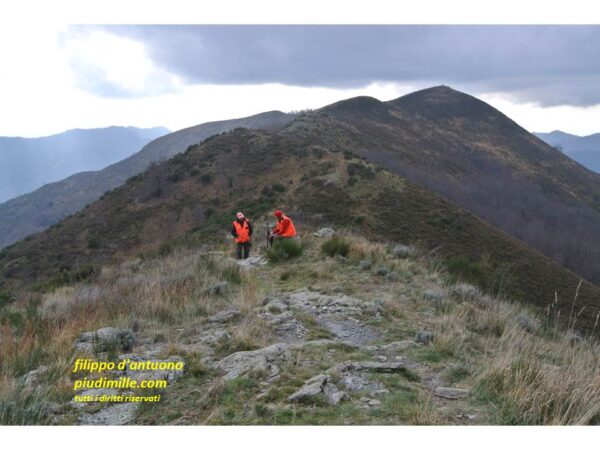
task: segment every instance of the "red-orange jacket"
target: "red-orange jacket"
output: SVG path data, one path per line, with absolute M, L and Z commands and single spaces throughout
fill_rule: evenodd
M 284 237 L 292 237 L 296 236 L 296 232 L 295 227 L 291 219 L 284 214 L 278 222 L 273 230 L 273 234 L 275 234 Z
M 236 239 L 236 243 L 244 243 L 249 242 L 252 234 L 252 228 L 248 220 L 244 219 L 240 225 L 238 220 L 233 221 L 232 234 Z

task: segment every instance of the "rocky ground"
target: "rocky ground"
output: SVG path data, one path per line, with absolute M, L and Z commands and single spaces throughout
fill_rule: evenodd
M 137 262 L 112 272 L 110 285 L 123 295 L 131 295 L 132 286 L 143 286 L 144 299 L 161 288 L 160 304 L 147 303 L 143 313 L 132 314 L 112 326 L 84 330 L 72 343 L 71 356 L 63 366 L 64 400 L 47 402 L 50 423 L 95 425 L 154 424 L 481 424 L 502 422 L 485 386 L 484 375 L 497 357 L 502 351 L 502 342 L 509 329 L 528 337 L 540 332 L 540 321 L 535 315 L 492 298 L 467 283 L 452 284 L 438 266 L 410 246 L 373 244 L 355 236 L 347 238 L 350 250 L 344 255 L 325 255 L 320 246 L 336 232 L 323 230 L 304 238 L 304 255 L 286 261 L 268 262 L 262 252 L 245 261 L 235 261 L 219 251 L 197 252 L 160 264 L 161 277 L 152 276 L 153 285 L 139 274 L 150 269 Z M 150 393 L 162 395 L 159 403 L 84 403 L 72 401 L 72 383 L 78 378 L 66 372 L 75 358 L 121 361 L 185 362 L 182 371 L 112 371 L 110 376 L 167 380 L 168 386 Z M 57 368 L 41 365 L 22 376 L 25 388 L 33 392 L 41 391 Z M 74 291 L 87 302 L 105 288 L 83 285 Z M 129 391 L 85 389 L 79 395 L 134 393 Z M 46 298 L 47 310 L 55 311 L 49 305 L 56 299 Z M 190 299 L 185 303 L 176 303 L 181 296 Z M 187 270 L 192 261 L 197 269 Z

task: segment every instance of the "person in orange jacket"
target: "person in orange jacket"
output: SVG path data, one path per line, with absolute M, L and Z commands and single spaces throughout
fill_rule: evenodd
M 251 244 L 251 238 L 253 231 L 252 225 L 242 212 L 238 212 L 236 215 L 236 220 L 232 224 L 231 234 L 236 240 L 236 255 L 237 259 L 245 259 L 249 257 Z
M 273 239 L 284 238 L 292 238 L 296 236 L 296 232 L 295 227 L 292 220 L 281 211 L 279 209 L 273 213 L 277 220 L 277 224 L 269 234 L 269 241 L 272 245 Z

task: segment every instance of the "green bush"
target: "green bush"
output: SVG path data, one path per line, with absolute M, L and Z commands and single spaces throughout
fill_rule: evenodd
M 1 292 L 0 290 L 0 308 L 1 308 L 9 304 L 12 300 L 12 296 L 7 292 Z
M 458 256 L 452 257 L 447 260 L 447 268 L 453 283 L 465 282 L 473 284 L 488 292 L 495 293 L 500 292 L 509 288 L 513 281 L 513 277 L 510 271 L 510 266 L 506 265 L 497 265 L 493 263 L 489 255 L 485 254 L 475 261 L 464 256 Z
M 350 250 L 350 244 L 343 238 L 338 236 L 334 236 L 323 243 L 321 248 L 322 248 L 323 253 L 331 257 L 338 255 L 345 257 L 347 257 Z
M 278 239 L 273 242 L 273 246 L 268 250 L 267 255 L 267 259 L 271 262 L 276 262 L 289 259 L 300 256 L 303 252 L 303 248 L 302 244 L 295 239 Z
M 286 188 L 285 186 L 280 183 L 276 183 L 271 186 L 271 188 L 272 190 L 280 193 L 285 192 Z
M 92 250 L 100 248 L 101 244 L 99 239 L 95 237 L 93 237 L 88 240 L 87 247 Z

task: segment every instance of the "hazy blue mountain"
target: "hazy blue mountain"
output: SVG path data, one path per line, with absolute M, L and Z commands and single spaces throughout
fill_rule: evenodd
M 593 171 L 600 173 L 600 133 L 596 133 L 588 136 L 579 136 L 556 130 L 550 133 L 533 133 L 538 137 L 547 143 L 559 149 L 573 159 Z
M 58 134 L 40 138 L 0 137 L 0 203 L 35 190 L 45 184 L 63 179 L 78 172 L 101 169 L 125 158 L 140 150 L 148 142 L 169 132 L 166 128 L 159 127 L 146 129 L 131 127 L 117 127 L 99 128 L 101 129 L 74 129 Z
M 134 149 L 134 153 L 100 170 L 82 171 L 55 182 L 47 184 L 31 192 L 0 204 L 0 248 L 10 244 L 29 235 L 39 232 L 56 223 L 65 217 L 78 211 L 99 198 L 106 192 L 121 186 L 127 179 L 144 171 L 153 163 L 168 159 L 207 138 L 240 127 L 269 130 L 277 130 L 293 120 L 295 114 L 287 114 L 277 111 L 272 111 L 243 118 L 205 123 L 164 135 Z

